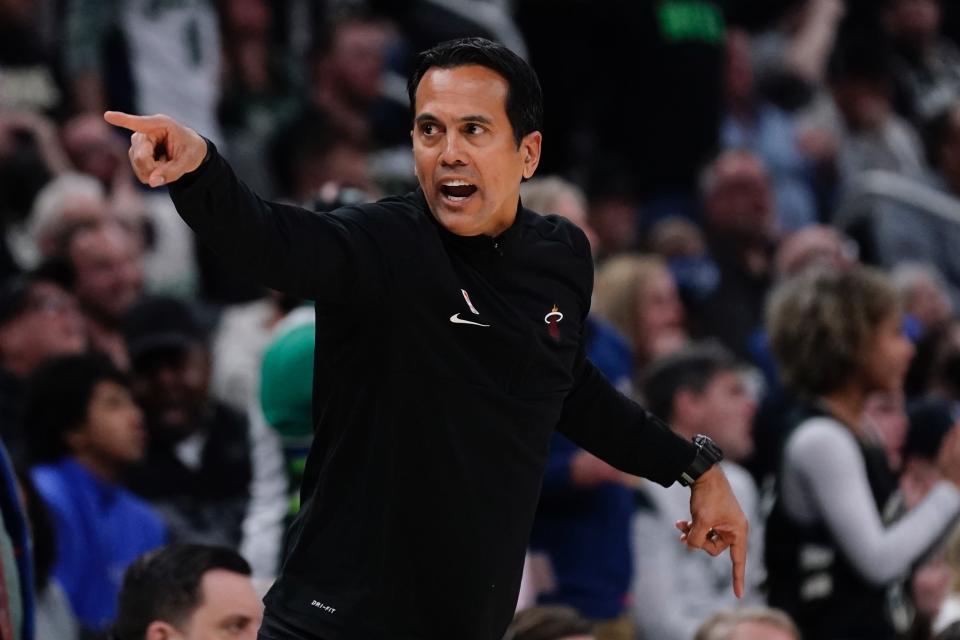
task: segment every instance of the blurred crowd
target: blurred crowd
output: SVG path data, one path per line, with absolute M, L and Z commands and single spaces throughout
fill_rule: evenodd
M 147 190 L 131 176 L 125 135 L 102 122 L 104 109 L 171 116 L 208 137 L 257 194 L 322 211 L 415 189 L 406 80 L 413 54 L 443 40 L 476 34 L 503 42 L 535 67 L 545 95 L 544 155 L 537 176 L 521 188 L 525 207 L 568 218 L 587 234 L 596 262 L 596 282 L 587 338 L 588 354 L 609 379 L 684 436 L 709 435 L 725 451 L 724 470 L 752 525 L 746 597 L 734 599 L 728 560 L 686 550 L 673 523 L 689 517 L 687 488 L 662 488 L 625 475 L 559 435 L 553 440 L 516 615 L 508 639 L 697 640 L 960 637 L 960 449 L 954 441 L 960 414 L 960 40 L 960 6 L 940 0 L 169 0 L 0 0 L 0 440 L 0 638 L 21 640 L 142 639 L 152 626 L 187 634 L 185 620 L 226 616 L 233 637 L 254 638 L 260 614 L 247 596 L 265 591 L 277 573 L 311 438 L 315 314 L 310 303 L 261 288 L 226 270 L 181 221 L 164 189 Z M 202 595 L 231 589 L 242 594 L 219 609 Z M 163 580 L 191 595 L 173 605 L 164 601 Z M 850 626 L 853 617 L 883 620 L 873 628 Z

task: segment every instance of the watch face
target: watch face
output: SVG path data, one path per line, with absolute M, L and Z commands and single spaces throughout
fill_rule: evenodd
M 723 452 L 712 439 L 704 435 L 697 435 L 693 441 L 699 446 L 701 451 L 700 455 L 707 459 L 712 464 L 721 461 L 723 458 Z

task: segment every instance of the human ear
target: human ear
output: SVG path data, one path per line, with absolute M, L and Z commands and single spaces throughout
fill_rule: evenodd
M 523 160 L 523 179 L 530 179 L 534 174 L 538 166 L 541 153 L 542 135 L 539 131 L 535 131 L 528 134 L 521 140 L 520 149 Z
M 144 635 L 144 640 L 172 640 L 181 636 L 174 626 L 164 621 L 156 620 L 149 624 Z

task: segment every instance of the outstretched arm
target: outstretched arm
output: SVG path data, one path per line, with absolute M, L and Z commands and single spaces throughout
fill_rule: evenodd
M 651 479 L 664 486 L 670 486 L 690 467 L 696 453 L 696 447 L 679 436 L 661 421 L 615 389 L 587 358 L 583 357 L 577 365 L 575 386 L 566 399 L 558 430 L 585 449 L 623 471 Z M 698 479 L 692 488 L 691 499 L 692 521 L 676 523 L 683 532 L 682 541 L 691 547 L 702 549 L 714 556 L 730 548 L 734 579 L 734 591 L 739 598 L 743 594 L 747 547 L 748 523 L 721 469 L 715 465 Z
M 242 275 L 274 289 L 332 306 L 354 303 L 372 303 L 383 296 L 383 271 L 376 244 L 368 231 L 368 215 L 357 209 L 347 208 L 324 214 L 318 214 L 299 207 L 264 201 L 239 180 L 214 146 L 194 131 L 165 116 L 135 116 L 117 112 L 106 112 L 105 119 L 109 123 L 132 131 L 129 157 L 137 178 L 153 187 L 169 185 L 171 197 L 182 217 L 219 258 Z

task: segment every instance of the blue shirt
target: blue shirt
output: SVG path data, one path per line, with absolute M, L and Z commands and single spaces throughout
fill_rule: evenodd
M 125 570 L 132 561 L 145 552 L 162 545 L 166 540 L 165 526 L 145 502 L 122 487 L 98 478 L 85 468 L 71 459 L 66 458 L 56 463 L 35 466 L 31 471 L 35 485 L 47 504 L 54 523 L 57 542 L 57 557 L 53 573 L 63 587 L 78 619 L 91 629 L 102 629 L 112 622 L 116 614 L 117 598 Z

